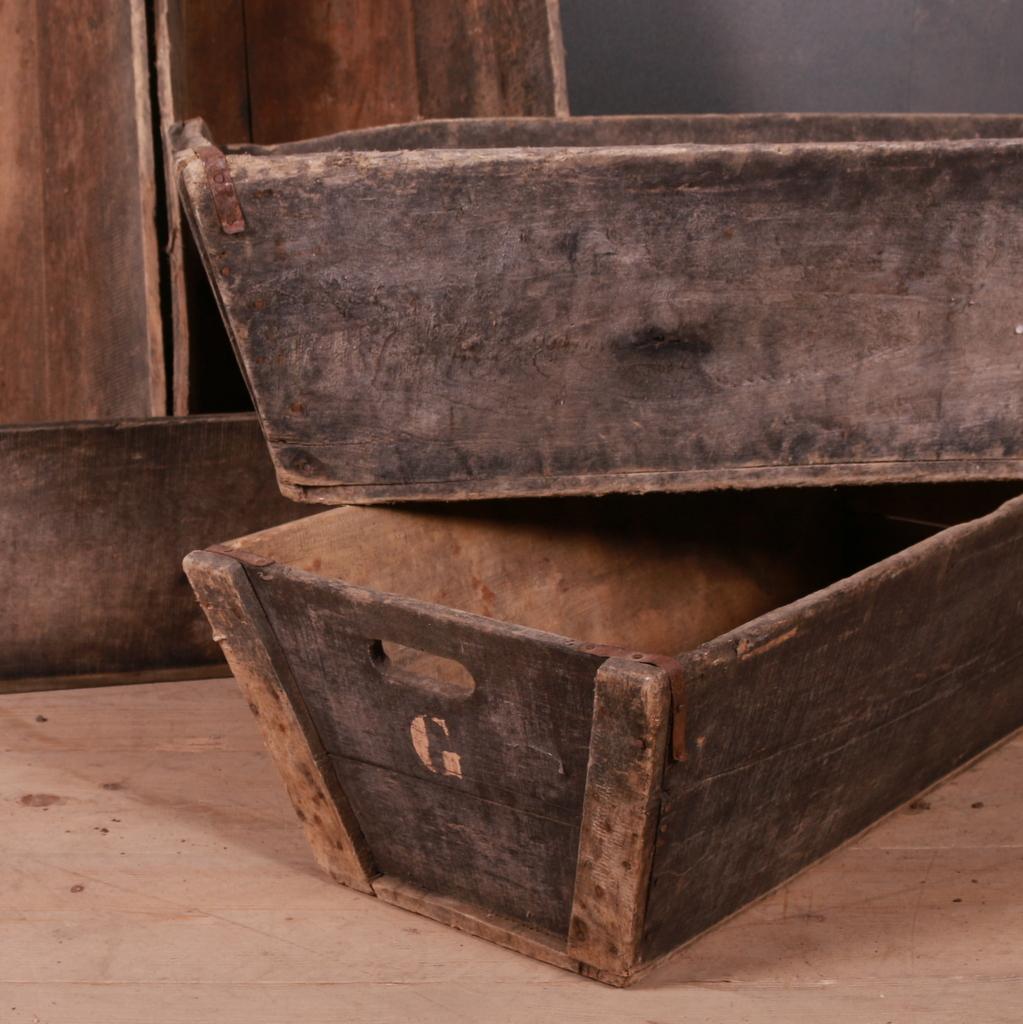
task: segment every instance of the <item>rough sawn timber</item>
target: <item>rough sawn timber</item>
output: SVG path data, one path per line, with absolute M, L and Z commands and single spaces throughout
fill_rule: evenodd
M 1023 145 L 1018 118 L 804 116 L 769 118 L 641 118 L 419 126 L 333 137 L 315 146 L 237 151 L 227 158 L 249 228 L 229 238 L 220 231 L 202 170 L 186 131 L 177 167 L 202 248 L 269 442 L 282 490 L 293 498 L 327 503 L 820 483 L 1018 478 L 1023 474 L 1023 301 L 1017 288 L 1023 232 L 1013 230 L 1023 183 Z M 432 149 L 384 151 L 418 141 Z

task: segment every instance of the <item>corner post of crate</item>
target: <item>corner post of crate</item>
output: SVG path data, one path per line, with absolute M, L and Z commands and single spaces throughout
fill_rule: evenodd
M 581 963 L 583 972 L 613 984 L 626 985 L 638 961 L 654 850 L 662 778 L 667 755 L 672 715 L 671 686 L 668 672 L 660 667 L 612 657 L 602 664 L 596 673 L 592 731 L 567 952 Z
M 184 559 L 184 569 L 233 673 L 254 714 L 319 865 L 336 881 L 368 894 L 373 892 L 370 880 L 374 872 L 365 840 L 316 732 L 301 707 L 296 706 L 282 680 L 289 669 L 241 559 L 245 556 L 211 551 L 195 551 Z

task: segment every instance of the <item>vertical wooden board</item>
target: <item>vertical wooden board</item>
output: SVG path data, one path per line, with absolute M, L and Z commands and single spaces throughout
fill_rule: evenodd
M 596 676 L 593 725 L 567 952 L 589 967 L 626 981 L 637 960 L 642 936 L 662 778 L 667 752 L 672 709 L 670 682 L 664 669 L 614 658 L 602 665 Z
M 0 562 L 0 622 L 0 691 L 131 680 L 155 673 L 182 677 L 207 675 L 223 663 L 181 570 L 181 559 L 191 550 L 253 529 L 278 524 L 304 513 L 278 494 L 257 422 L 250 416 L 10 428 L 0 432 Z
M 1023 499 L 1015 499 L 985 518 L 951 528 L 821 592 L 765 616 L 679 659 L 686 673 L 690 760 L 668 767 L 643 945 L 648 960 L 665 953 L 763 894 L 1023 724 L 1023 602 L 1019 599 L 1023 560 Z
M 1 0 L 0 5 L 0 136 L 4 141 L 4 153 L 0 163 L 0 422 L 46 418 L 48 345 L 46 321 L 45 253 L 42 184 L 42 145 L 38 105 L 37 30 L 35 4 L 21 0 Z
M 560 23 L 556 0 L 413 0 L 415 9 L 416 58 L 419 84 L 420 115 L 426 118 L 567 115 L 568 109 L 564 78 Z
M 3 40 L 6 81 L 19 87 L 13 103 L 2 102 L 3 117 L 15 120 L 15 159 L 3 169 L 5 224 L 13 220 L 17 227 L 4 239 L 5 259 L 22 269 L 5 283 L 4 306 L 18 310 L 25 299 L 28 321 L 5 315 L 0 354 L 6 380 L 0 423 L 159 415 L 166 409 L 155 214 L 155 192 L 145 12 L 142 0 L 112 5 L 96 0 L 38 2 L 4 5 L 5 27 L 15 27 Z
M 244 0 L 253 141 L 269 143 L 316 136 L 344 129 L 413 120 L 419 115 L 410 0 L 305 0 L 284 4 L 274 0 Z
M 196 550 L 183 561 L 190 582 L 210 622 L 215 640 L 219 642 L 260 726 L 264 741 L 278 768 L 318 864 L 337 881 L 371 894 L 370 878 L 373 870 L 365 844 L 321 741 L 302 705 L 289 701 L 281 677 L 288 668 L 242 564 L 232 557 Z

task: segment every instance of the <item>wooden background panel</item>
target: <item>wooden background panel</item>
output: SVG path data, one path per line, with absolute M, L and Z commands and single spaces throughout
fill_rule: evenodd
M 551 0 L 414 0 L 415 12 L 416 57 L 419 87 L 419 116 L 424 118 L 568 115 L 557 2 Z
M 276 142 L 325 134 L 337 130 L 413 120 L 419 115 L 414 46 L 412 0 L 341 0 L 282 4 L 277 0 L 245 0 L 245 22 L 253 141 Z
M 163 346 L 159 304 L 153 151 L 149 104 L 145 10 L 141 0 L 113 5 L 102 1 L 9 0 L 0 6 L 0 66 L 4 87 L 0 105 L 0 134 L 15 142 L 0 171 L 0 222 L 3 226 L 0 284 L 0 423 L 160 415 L 166 410 Z
M 192 677 L 224 664 L 180 566 L 187 552 L 304 514 L 301 509 L 278 495 L 258 424 L 251 415 L 17 428 L 0 431 L 0 575 L 5 582 L 0 588 L 0 691 L 117 681 L 120 673 L 135 681 L 147 673 Z

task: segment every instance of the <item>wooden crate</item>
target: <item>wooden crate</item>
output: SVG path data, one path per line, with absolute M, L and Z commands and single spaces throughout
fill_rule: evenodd
M 226 674 L 223 659 L 208 632 L 181 569 L 181 560 L 190 550 L 231 532 L 258 530 L 312 511 L 279 495 L 256 417 L 240 415 L 21 426 L 0 429 L 0 566 L 6 584 L 0 588 L 0 693 L 208 677 Z
M 295 499 L 329 503 L 692 489 L 726 486 L 1015 478 L 1023 477 L 1023 231 L 1015 230 L 1023 182 L 1023 119 L 1014 116 L 808 116 L 629 118 L 422 123 L 273 147 L 235 146 L 215 168 L 199 125 L 182 132 L 176 173 L 269 443 L 283 491 Z M 221 176 L 219 207 L 211 189 L 212 174 Z
M 998 505 L 1019 487 L 988 485 L 674 495 L 330 511 L 188 556 L 185 568 L 280 769 L 320 864 L 339 882 L 562 967 L 619 985 L 826 853 L 1023 723 L 1023 604 L 1017 599 L 1023 562 L 1023 497 Z

